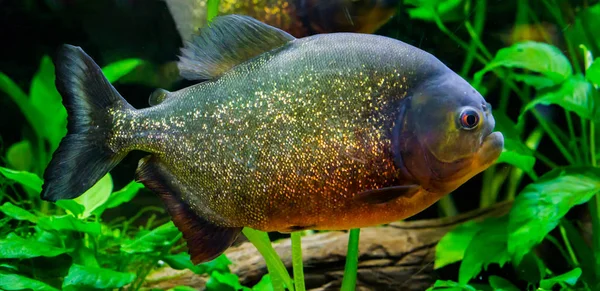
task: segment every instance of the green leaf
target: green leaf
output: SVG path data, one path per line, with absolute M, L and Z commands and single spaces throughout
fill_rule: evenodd
M 586 45 L 581 44 L 578 46 L 582 49 L 584 60 L 584 68 L 586 72 L 594 61 L 592 52 L 585 46 Z
M 129 58 L 131 59 L 126 59 L 115 62 L 108 65 L 102 68 L 103 73 L 106 77 L 109 82 L 113 83 L 117 81 L 122 77 L 128 74 L 132 71 L 139 66 L 145 62 L 141 59 Z
M 554 285 L 561 283 L 565 283 L 570 285 L 572 286 L 576 284 L 578 280 L 582 273 L 581 269 L 580 268 L 576 268 L 566 273 L 556 276 L 552 278 L 546 279 L 540 281 L 540 287 L 544 289 L 548 289 L 548 290 L 552 289 Z
M 64 278 L 63 285 L 63 289 L 67 287 L 90 287 L 99 289 L 118 288 L 122 287 L 132 282 L 136 278 L 135 274 L 114 271 L 109 269 L 96 267 L 88 267 L 76 264 L 73 264 L 69 270 L 68 275 Z
M 48 230 L 69 231 L 73 231 L 87 233 L 94 235 L 98 235 L 101 234 L 101 224 L 95 221 L 91 222 L 80 220 L 70 214 L 60 216 L 56 216 L 40 217 L 38 220 L 38 225 L 42 228 Z
M 42 180 L 35 174 L 29 172 L 21 171 L 16 171 L 8 168 L 0 167 L 0 173 L 8 179 L 12 180 L 24 186 L 40 193 L 42 188 Z
M 520 289 L 515 286 L 509 281 L 503 278 L 496 276 L 490 276 L 489 278 L 489 282 L 494 291 L 520 291 Z
M 404 2 L 407 5 L 417 6 L 413 8 L 407 8 L 407 11 L 411 19 L 419 19 L 427 21 L 435 21 L 436 12 L 443 21 L 453 21 L 462 20 L 464 17 L 461 7 L 463 0 L 408 0 Z
M 17 220 L 25 220 L 29 221 L 33 223 L 37 223 L 38 219 L 38 217 L 30 212 L 13 204 L 9 202 L 7 202 L 0 206 L 0 212 L 2 212 L 7 216 Z
M 273 291 L 273 285 L 271 281 L 270 276 L 269 274 L 265 274 L 257 284 L 252 287 L 252 290 L 255 291 Z
M 549 232 L 556 227 L 559 221 L 572 207 L 586 202 L 596 193 L 600 190 L 600 169 L 589 167 L 568 167 L 563 169 L 556 169 L 546 174 L 535 182 L 526 186 L 516 198 L 509 215 L 509 229 L 508 250 L 518 264 L 523 256 L 529 252 L 535 245 L 542 241 Z
M 437 280 L 432 287 L 428 288 L 427 291 L 435 291 L 439 290 L 450 291 L 476 291 L 476 289 L 466 284 L 461 284 L 453 281 L 449 281 Z
M 507 116 L 501 112 L 496 112 L 493 114 L 496 122 L 496 129 L 502 133 L 504 137 L 504 147 L 500 156 L 495 163 L 507 163 L 525 171 L 531 175 L 535 174 L 533 170 L 536 160 L 533 156 L 533 152 L 521 141 L 520 137 L 521 129 Z
M 61 291 L 43 282 L 36 280 L 23 276 L 15 274 L 11 274 L 0 272 L 0 290 L 24 290 L 29 289 L 39 291 Z
M 522 119 L 525 113 L 539 104 L 548 105 L 554 104 L 574 112 L 583 118 L 591 119 L 596 115 L 597 107 L 599 106 L 598 101 L 592 92 L 592 87 L 590 83 L 584 80 L 582 75 L 577 75 L 566 80 L 558 89 L 549 91 L 538 96 L 524 107 L 519 118 Z
M 62 199 L 64 200 L 59 200 L 54 203 L 56 205 L 64 209 L 68 213 L 76 216 L 82 214 L 85 210 L 84 206 L 72 199 Z
M 436 247 L 436 252 L 434 265 L 434 269 L 438 269 L 445 266 L 459 261 L 463 259 L 466 248 L 475 235 L 481 228 L 481 224 L 476 223 L 473 221 L 468 221 L 463 223 L 446 234 L 439 242 Z
M 234 290 L 252 290 L 249 288 L 245 287 L 241 285 L 239 281 L 239 277 L 235 274 L 231 273 L 226 273 L 224 274 L 216 271 L 211 273 L 210 277 L 206 284 L 206 289 L 209 291 Z
M 281 259 L 273 247 L 267 233 L 247 227 L 244 227 L 242 231 L 247 238 L 256 248 L 265 260 L 269 274 L 273 275 L 272 282 L 277 286 L 285 285 L 288 289 L 293 290 L 294 286 L 293 280 L 291 278 Z
M 44 136 L 45 131 L 44 126 L 44 121 L 40 118 L 41 114 L 30 102 L 29 98 L 9 77 L 2 73 L 0 73 L 0 89 L 10 96 L 17 105 L 38 136 Z
M 36 117 L 42 120 L 44 137 L 50 142 L 50 152 L 53 152 L 58 146 L 61 140 L 66 134 L 67 113 L 62 103 L 62 99 L 55 86 L 55 69 L 51 59 L 47 56 L 43 56 L 38 70 L 32 80 L 30 88 L 30 103 L 41 115 Z
M 72 251 L 70 249 L 54 247 L 37 241 L 34 238 L 24 239 L 18 236 L 13 233 L 5 238 L 0 240 L 0 258 L 5 259 L 23 259 L 43 256 L 46 257 L 53 257 Z
M 195 265 L 191 262 L 189 254 L 183 252 L 173 255 L 165 256 L 162 260 L 166 263 L 172 268 L 178 270 L 188 269 L 197 274 L 209 274 L 215 271 L 226 273 L 230 272 L 229 267 L 232 263 L 226 256 L 225 254 L 221 254 L 216 258 L 208 262 L 203 263 L 198 265 Z
M 12 168 L 18 171 L 28 171 L 32 169 L 33 165 L 33 153 L 31 145 L 29 141 L 24 140 L 10 146 L 7 152 L 6 156 L 8 165 Z
M 585 79 L 598 86 L 600 85 L 600 58 L 596 58 L 594 61 L 586 71 Z
M 78 213 L 77 216 L 82 219 L 90 216 L 94 210 L 101 206 L 108 200 L 113 188 L 113 182 L 110 174 L 107 174 L 83 194 L 73 200 L 84 207 L 83 213 Z
M 586 242 L 579 231 L 572 223 L 565 219 L 562 219 L 560 223 L 564 228 L 566 232 L 568 239 L 572 246 L 576 256 L 579 261 L 579 265 L 582 269 L 582 278 L 588 285 L 593 286 L 598 283 L 596 279 L 596 274 L 600 274 L 600 266 L 596 264 L 596 255 L 590 247 Z
M 533 169 L 536 161 L 535 157 L 533 157 L 532 151 L 528 148 L 520 141 L 509 138 L 504 138 L 504 148 L 499 157 L 495 163 L 506 163 L 514 166 L 526 172 L 530 173 L 534 173 Z
M 118 191 L 112 193 L 108 198 L 105 203 L 96 209 L 93 213 L 94 214 L 99 216 L 107 209 L 116 207 L 124 203 L 130 202 L 132 198 L 133 199 L 140 189 L 144 188 L 143 184 L 133 181 L 132 181 Z
M 538 73 L 552 81 L 554 85 L 559 84 L 572 75 L 573 71 L 570 62 L 562 52 L 554 46 L 544 43 L 531 41 L 519 42 L 507 48 L 500 49 L 492 61 L 481 70 L 474 75 L 474 83 L 480 83 L 484 74 L 492 70 L 500 67 L 524 69 Z
M 498 218 L 492 217 L 484 220 L 481 225 L 481 230 L 478 231 L 468 245 L 462 262 L 459 269 L 459 283 L 466 284 L 472 278 L 479 274 L 482 268 L 486 270 L 489 264 L 496 263 L 502 266 L 511 259 L 507 249 L 507 224 L 508 220 L 506 216 Z
M 522 82 L 535 88 L 539 90 L 544 88 L 551 87 L 557 84 L 556 83 L 556 82 L 551 79 L 544 76 L 533 75 L 527 74 L 520 74 L 514 73 L 510 75 L 514 80 Z
M 176 228 L 174 224 L 170 221 L 150 231 L 140 231 L 134 240 L 130 240 L 121 246 L 121 251 L 131 254 L 142 253 L 147 253 L 154 252 L 161 248 L 171 246 L 176 238 L 181 235 L 180 231 Z
M 208 0 L 207 3 L 207 22 L 211 22 L 213 18 L 217 16 L 219 9 L 219 0 Z

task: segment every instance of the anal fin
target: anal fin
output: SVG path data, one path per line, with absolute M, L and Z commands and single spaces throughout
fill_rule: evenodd
M 201 217 L 194 211 L 180 198 L 182 193 L 182 185 L 178 180 L 159 159 L 153 156 L 148 156 L 140 160 L 136 173 L 136 180 L 141 182 L 150 190 L 159 195 L 171 217 L 174 224 L 182 233 L 187 243 L 188 249 L 191 259 L 194 264 L 198 264 L 212 260 L 224 252 L 235 241 L 243 227 L 225 227 L 219 226 Z

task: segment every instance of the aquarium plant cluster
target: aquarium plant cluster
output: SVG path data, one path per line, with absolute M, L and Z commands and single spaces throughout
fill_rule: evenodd
M 456 70 L 485 96 L 495 96 L 498 100 L 493 112 L 497 128 L 505 137 L 505 148 L 496 164 L 484 172 L 481 193 L 460 193 L 460 195 L 479 195 L 481 209 L 501 202 L 512 203 L 507 215 L 463 223 L 445 235 L 436 248 L 434 268 L 439 271 L 458 265 L 458 271 L 453 278 L 440 278 L 429 290 L 600 290 L 600 170 L 598 166 L 599 111 L 600 105 L 600 36 L 592 28 L 600 26 L 600 4 L 580 6 L 573 23 L 567 23 L 557 0 L 542 0 L 534 6 L 551 15 L 555 24 L 564 29 L 563 43 L 552 42 L 548 33 L 542 41 L 522 40 L 492 52 L 484 41 L 487 0 L 404 0 L 404 6 L 411 19 L 429 22 L 436 25 L 440 34 L 452 40 L 463 51 L 464 65 Z M 133 199 L 145 187 L 133 181 L 120 189 L 114 189 L 111 176 L 107 175 L 79 198 L 51 204 L 40 199 L 43 171 L 66 132 L 66 112 L 54 84 L 54 66 L 50 58 L 45 56 L 28 89 L 18 87 L 10 77 L 0 73 L 0 88 L 20 109 L 27 122 L 23 127 L 23 141 L 6 146 L 0 170 L 0 278 L 0 290 L 141 290 L 151 271 L 168 265 L 175 270 L 189 269 L 196 274 L 209 274 L 206 290 L 304 290 L 302 271 L 289 274 L 273 250 L 265 233 L 245 228 L 244 233 L 265 258 L 270 273 L 254 286 L 243 286 L 229 267 L 231 263 L 225 254 L 210 262 L 197 265 L 191 264 L 181 234 L 168 218 L 163 208 L 149 207 L 140 210 L 135 216 L 104 221 L 104 211 L 117 209 Z M 356 270 L 359 230 L 351 230 L 343 290 L 353 290 L 357 280 Z M 101 68 L 109 81 L 115 82 L 145 62 L 138 59 L 125 59 Z M 528 26 L 544 30 L 530 1 L 518 1 L 515 27 Z M 440 212 L 445 215 L 455 215 L 460 205 L 458 196 L 452 195 L 439 203 Z M 302 266 L 301 249 L 294 249 L 294 267 Z M 210 1 L 211 16 L 215 15 L 217 1 Z M 455 26 L 466 30 L 466 35 L 456 35 Z M 186 286 L 178 286 L 168 290 L 195 290 Z M 294 234 L 292 240 L 300 240 L 300 234 Z M 150 217 L 141 224 L 140 217 Z M 541 248 L 551 249 L 551 256 Z

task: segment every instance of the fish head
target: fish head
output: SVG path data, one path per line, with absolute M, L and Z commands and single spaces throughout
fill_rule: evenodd
M 412 178 L 430 192 L 446 194 L 454 190 L 471 178 L 493 164 L 503 150 L 504 140 L 501 132 L 494 132 L 495 123 L 491 106 L 469 83 L 453 72 L 448 72 L 429 79 L 415 89 L 404 105 L 401 124 L 395 137 L 396 152 L 400 154 L 403 165 Z

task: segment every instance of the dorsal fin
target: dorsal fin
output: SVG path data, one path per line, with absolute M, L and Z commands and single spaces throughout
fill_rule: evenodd
M 208 80 L 219 76 L 233 67 L 261 54 L 282 46 L 295 39 L 292 35 L 279 29 L 265 24 L 248 16 L 234 15 L 216 16 L 209 25 L 202 27 L 199 31 L 181 50 L 180 60 L 178 64 L 181 76 L 189 80 Z

